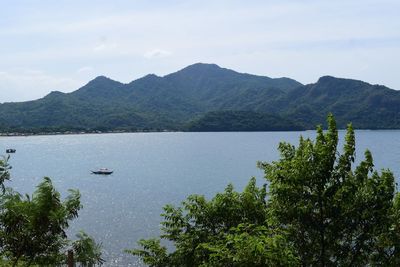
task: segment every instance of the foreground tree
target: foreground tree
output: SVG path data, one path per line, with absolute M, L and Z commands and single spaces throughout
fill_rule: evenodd
M 355 160 L 355 136 L 351 125 L 348 126 L 343 152 L 340 156 L 337 150 L 338 142 L 338 134 L 333 116 L 328 116 L 328 129 L 325 134 L 320 126 L 315 141 L 301 138 L 298 148 L 286 143 L 281 143 L 279 147 L 281 157 L 279 161 L 271 163 L 260 163 L 260 167 L 264 169 L 269 188 L 268 212 L 271 224 L 275 227 L 287 230 L 289 241 L 293 244 L 302 266 L 366 266 L 375 263 L 384 266 L 397 266 L 397 261 L 399 234 L 392 235 L 393 229 L 399 230 L 399 196 L 395 197 L 395 186 L 393 174 L 387 170 L 383 170 L 381 174 L 375 171 L 370 151 L 365 151 L 365 159 L 356 167 L 352 167 Z
M 0 163 L 0 185 L 3 190 L 0 199 L 0 265 L 3 266 L 28 266 L 32 265 L 39 266 L 55 266 L 59 264 L 63 264 L 66 260 L 66 250 L 70 245 L 71 241 L 67 239 L 66 230 L 69 226 L 69 222 L 78 216 L 78 212 L 81 208 L 79 191 L 75 190 L 69 190 L 70 193 L 64 201 L 61 200 L 59 192 L 55 189 L 49 177 L 44 178 L 43 182 L 38 185 L 36 190 L 32 196 L 27 195 L 23 195 L 4 186 L 4 181 L 9 180 L 10 176 L 9 171 L 10 167 L 7 163 L 8 158 L 4 158 Z M 85 266 L 101 265 L 104 261 L 101 257 L 101 246 L 95 243 L 94 239 L 83 232 L 77 235 L 78 239 L 71 244 L 73 248 L 76 256 L 76 261 Z
M 172 241 L 177 249 L 173 253 L 168 253 L 166 247 L 160 245 L 160 239 L 140 240 L 139 244 L 143 249 L 128 250 L 127 252 L 138 256 L 149 266 L 260 266 L 272 265 L 277 266 L 294 266 L 298 259 L 293 255 L 290 244 L 286 243 L 285 232 L 268 227 L 265 197 L 266 197 L 265 187 L 259 189 L 256 185 L 256 181 L 253 177 L 242 193 L 235 192 L 232 185 L 227 186 L 224 193 L 217 194 L 212 200 L 208 201 L 202 196 L 196 195 L 189 196 L 187 200 L 183 202 L 181 207 L 165 206 L 164 210 L 163 233 L 162 238 Z
M 76 236 L 78 239 L 73 242 L 72 245 L 75 257 L 75 262 L 80 263 L 84 267 L 92 267 L 97 264 L 101 265 L 104 261 L 101 256 L 102 256 L 101 249 L 102 248 L 101 244 L 97 244 L 92 237 L 85 233 L 86 232 L 80 231 Z
M 54 264 L 58 263 L 64 259 L 64 255 L 60 253 L 67 243 L 67 238 L 65 230 L 69 225 L 69 221 L 77 217 L 79 209 L 81 208 L 79 191 L 70 190 L 70 194 L 63 203 L 60 198 L 60 194 L 54 189 L 50 179 L 46 177 L 43 182 L 38 185 L 37 189 L 31 197 L 27 195 L 23 196 L 9 189 L 1 199 L 0 208 L 0 242 L 2 250 L 15 264 L 21 259 L 28 264 Z
M 223 194 L 218 194 L 209 202 L 201 196 L 191 196 L 177 208 L 167 205 L 165 209 L 162 238 L 172 241 L 176 249 L 172 253 L 168 253 L 166 247 L 160 246 L 160 239 L 140 240 L 141 249 L 128 251 L 140 257 L 149 266 L 350 266 L 400 266 L 400 195 L 395 192 L 395 184 L 393 175 L 389 170 L 375 171 L 371 153 L 366 150 L 364 159 L 355 167 L 355 136 L 351 124 L 348 127 L 342 154 L 338 152 L 338 133 L 334 119 L 330 114 L 328 118 L 328 130 L 324 132 L 319 126 L 315 140 L 300 138 L 298 147 L 285 143 L 279 144 L 280 160 L 270 163 L 259 163 L 259 167 L 264 169 L 268 187 L 268 194 L 265 187 L 258 189 L 253 178 L 243 193 L 234 192 L 230 185 Z
M 5 192 L 5 187 L 4 182 L 10 179 L 10 175 L 9 171 L 11 168 L 8 163 L 9 156 L 5 157 L 4 156 L 2 160 L 0 160 L 0 185 L 3 195 Z

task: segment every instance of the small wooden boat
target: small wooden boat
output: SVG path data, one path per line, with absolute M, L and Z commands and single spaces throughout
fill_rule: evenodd
M 16 149 L 14 149 L 8 148 L 10 149 L 6 149 L 6 153 L 15 153 L 16 151 Z
M 96 171 L 92 171 L 92 174 L 98 174 L 105 175 L 109 175 L 113 173 L 113 171 L 106 168 L 100 168 L 100 169 Z

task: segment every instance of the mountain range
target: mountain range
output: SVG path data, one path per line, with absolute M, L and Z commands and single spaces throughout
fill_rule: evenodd
M 318 124 L 323 124 L 328 113 L 333 113 L 340 127 L 344 127 L 348 122 L 352 122 L 355 128 L 382 129 L 400 129 L 400 92 L 381 85 L 372 85 L 362 81 L 323 76 L 316 83 L 304 85 L 297 81 L 289 78 L 272 78 L 236 72 L 213 64 L 197 63 L 171 74 L 162 77 L 151 74 L 126 84 L 118 82 L 103 76 L 99 76 L 74 92 L 66 93 L 55 91 L 40 99 L 31 101 L 14 103 L 4 103 L 0 105 L 0 131 L 5 132 L 96 131 L 122 130 L 127 131 L 168 130 L 199 131 L 251 131 L 312 129 Z

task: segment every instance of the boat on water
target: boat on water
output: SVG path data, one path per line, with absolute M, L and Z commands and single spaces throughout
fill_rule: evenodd
M 113 173 L 113 171 L 106 168 L 101 168 L 95 171 L 92 171 L 92 174 L 98 174 L 105 175 L 109 175 Z
M 10 149 L 6 149 L 6 153 L 15 153 L 16 151 L 16 149 L 8 148 Z

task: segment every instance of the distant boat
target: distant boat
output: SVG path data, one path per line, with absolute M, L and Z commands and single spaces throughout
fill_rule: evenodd
M 113 171 L 106 168 L 100 168 L 100 169 L 96 171 L 92 171 L 93 175 L 94 174 L 109 175 L 113 173 Z
M 6 149 L 6 153 L 15 153 L 16 151 L 16 149 L 13 149 L 9 148 L 11 149 Z

